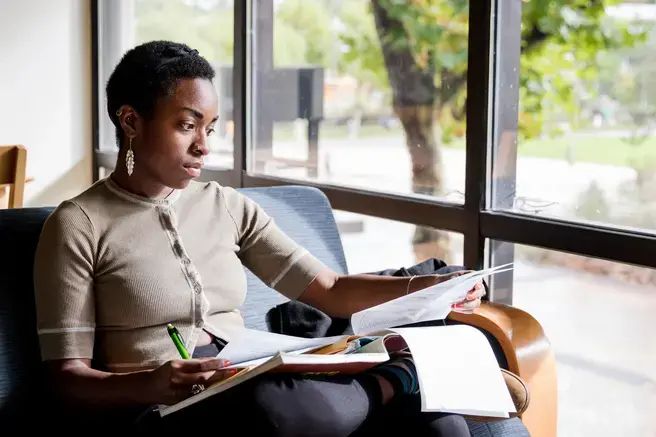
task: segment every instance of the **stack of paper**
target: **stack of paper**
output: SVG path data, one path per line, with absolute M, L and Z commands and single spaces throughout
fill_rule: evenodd
M 356 353 L 324 355 L 310 353 L 321 347 L 343 342 L 349 336 L 339 336 L 327 338 L 299 338 L 259 331 L 245 330 L 226 345 L 217 357 L 233 362 L 231 367 L 246 368 L 243 372 L 193 397 L 172 406 L 160 409 L 160 415 L 167 415 L 208 397 L 229 389 L 260 374 L 278 369 L 294 373 L 303 372 L 361 371 L 388 360 L 390 353 L 408 347 L 414 359 L 419 380 L 423 411 L 498 417 L 508 417 L 508 413 L 516 411 L 493 352 L 485 336 L 475 328 L 463 325 L 399 328 L 394 327 L 425 321 L 443 319 L 450 313 L 452 304 L 463 300 L 469 290 L 484 277 L 512 269 L 509 264 L 495 268 L 472 272 L 355 314 L 351 321 L 355 334 L 380 337 Z
M 356 334 L 394 327 L 402 326 L 420 322 L 445 319 L 451 311 L 451 304 L 464 300 L 469 290 L 484 277 L 507 271 L 512 269 L 511 263 L 497 267 L 468 273 L 450 280 L 362 311 L 354 314 L 351 319 L 352 328 Z

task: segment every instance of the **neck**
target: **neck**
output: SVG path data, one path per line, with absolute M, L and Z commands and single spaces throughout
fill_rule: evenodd
M 128 175 L 125 163 L 125 151 L 121 150 L 118 155 L 116 166 L 111 176 L 113 181 L 123 189 L 139 196 L 155 199 L 159 199 L 167 197 L 172 193 L 173 189 L 149 178 L 145 176 L 143 172 L 138 172 L 136 168 L 132 175 Z

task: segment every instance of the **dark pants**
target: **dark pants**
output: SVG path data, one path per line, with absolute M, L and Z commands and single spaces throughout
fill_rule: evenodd
M 372 377 L 352 377 L 342 376 L 322 377 L 318 376 L 306 377 L 287 375 L 265 375 L 161 419 L 155 410 L 142 417 L 138 424 L 146 431 L 168 434 L 174 434 L 202 427 L 203 422 L 225 434 L 231 432 L 247 435 L 291 437 L 309 436 L 322 437 L 352 436 L 356 437 L 397 435 L 422 436 L 469 437 L 470 433 L 466 422 L 461 416 L 420 412 L 420 396 L 397 397 L 385 406 L 380 405 L 379 389 Z
M 364 374 L 356 376 L 320 376 L 264 375 L 163 418 L 154 410 L 133 409 L 118 411 L 61 411 L 55 402 L 48 402 L 38 420 L 21 420 L 23 429 L 33 426 L 37 428 L 45 426 L 51 429 L 64 428 L 69 435 L 86 435 L 96 432 L 102 435 L 186 435 L 196 429 L 222 435 L 241 435 L 293 437 L 300 436 L 323 436 L 382 437 L 386 436 L 503 437 L 529 437 L 528 432 L 519 419 L 513 419 L 489 423 L 466 422 L 462 416 L 433 413 L 421 413 L 420 396 L 398 396 L 385 406 L 381 406 L 379 386 L 371 375 Z M 216 356 L 221 345 L 217 344 L 196 349 L 194 357 Z

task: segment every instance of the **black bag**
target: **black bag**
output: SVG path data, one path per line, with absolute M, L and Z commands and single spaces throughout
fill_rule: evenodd
M 332 318 L 316 308 L 298 301 L 290 301 L 279 305 L 269 310 L 266 315 L 266 319 L 270 332 L 306 338 L 314 338 L 348 334 L 353 334 L 349 319 Z M 448 266 L 441 260 L 432 258 L 408 268 L 403 267 L 399 269 L 388 269 L 376 272 L 369 273 L 374 275 L 404 277 L 438 274 L 445 274 L 468 269 L 463 266 Z

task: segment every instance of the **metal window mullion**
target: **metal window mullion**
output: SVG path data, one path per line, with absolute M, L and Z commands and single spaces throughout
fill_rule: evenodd
M 242 176 L 246 170 L 246 160 L 248 156 L 249 126 L 248 110 L 250 106 L 249 97 L 250 79 L 249 81 L 250 43 L 249 30 L 250 22 L 249 17 L 250 1 L 236 1 L 234 5 L 233 72 L 233 121 L 234 125 L 233 146 L 233 180 L 231 186 L 236 187 L 243 187 Z
M 633 230 L 582 222 L 571 222 L 550 218 L 544 218 L 499 211 L 488 211 L 481 216 L 481 229 L 485 237 L 501 241 L 533 246 L 591 257 L 652 268 L 656 268 L 656 235 L 646 232 L 640 232 Z
M 318 183 L 312 181 L 246 174 L 244 178 L 244 187 L 260 187 L 282 185 L 303 185 L 318 188 L 327 196 L 334 209 L 347 211 L 406 223 L 432 227 L 450 231 L 464 233 L 464 208 L 460 205 L 450 204 L 422 198 L 393 194 L 376 192 L 368 190 Z
M 491 152 L 488 160 L 489 166 L 489 173 L 486 178 L 490 186 L 485 199 L 485 210 L 492 208 L 512 208 L 516 187 L 517 147 L 521 39 L 522 0 L 493 0 L 495 8 L 492 44 L 494 54 L 493 59 L 494 94 L 493 103 L 493 140 L 486 149 Z M 491 277 L 492 300 L 512 305 L 514 274 L 511 270 Z M 488 265 L 495 266 L 515 262 L 515 245 L 492 239 L 489 244 Z M 483 218 L 479 216 L 479 226 L 483 229 L 482 222 Z M 487 235 L 482 231 L 481 237 L 484 242 Z
M 482 268 L 484 259 L 484 240 L 480 233 L 479 216 L 484 204 L 486 188 L 486 173 L 487 147 L 489 142 L 490 62 L 492 7 L 492 0 L 485 1 L 470 1 L 469 16 L 467 87 L 466 120 L 466 160 L 465 201 L 464 264 L 471 268 Z

